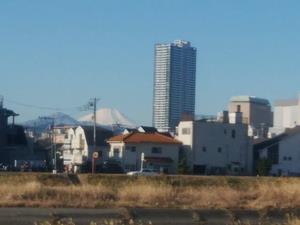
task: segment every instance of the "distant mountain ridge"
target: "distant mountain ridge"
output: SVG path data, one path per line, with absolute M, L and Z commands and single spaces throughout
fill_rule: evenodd
M 68 115 L 61 112 L 59 112 L 46 116 L 42 116 L 36 119 L 27 121 L 21 124 L 25 127 L 28 128 L 33 128 L 37 130 L 44 130 L 48 128 L 52 125 L 53 121 L 49 118 L 53 118 L 54 120 L 54 124 L 55 126 L 60 125 L 66 125 L 75 126 L 80 124 L 77 120 Z
M 33 129 L 37 132 L 42 132 L 50 127 L 53 123 L 52 119 L 46 119 L 49 118 L 54 118 L 54 125 L 56 126 L 60 125 L 77 126 L 82 125 L 89 126 L 93 126 L 93 114 L 89 114 L 84 116 L 79 119 L 79 121 L 70 116 L 66 114 L 61 112 L 57 112 L 47 116 L 42 116 L 36 119 L 27 121 L 21 124 L 28 129 Z M 106 109 L 99 109 L 96 114 L 97 116 L 97 125 L 110 130 L 122 130 L 125 128 L 133 128 L 137 126 L 116 109 L 110 109 L 104 108 Z

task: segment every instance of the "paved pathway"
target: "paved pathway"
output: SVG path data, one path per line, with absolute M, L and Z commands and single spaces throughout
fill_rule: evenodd
M 117 219 L 127 221 L 131 219 L 135 221 L 143 221 L 143 224 L 148 224 L 149 220 L 154 225 L 203 225 L 230 225 L 234 221 L 240 221 L 247 224 L 265 224 L 259 222 L 267 220 L 273 224 L 281 224 L 284 220 L 288 211 L 283 212 L 275 211 L 271 212 L 243 211 L 237 211 L 231 212 L 224 210 L 191 210 L 169 209 L 89 209 L 70 209 L 60 208 L 56 209 L 38 208 L 0 208 L 0 225 L 6 225 L 10 224 L 15 225 L 32 225 L 36 222 L 48 221 L 52 223 L 59 220 L 67 220 L 71 219 L 77 225 L 89 225 L 91 221 L 95 222 L 99 225 L 102 225 L 105 220 Z M 300 215 L 296 210 L 292 213 L 295 214 Z

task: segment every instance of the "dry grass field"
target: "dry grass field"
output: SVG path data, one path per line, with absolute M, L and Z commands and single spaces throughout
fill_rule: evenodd
M 296 178 L 241 177 L 220 177 L 174 176 L 148 177 L 130 177 L 123 175 L 91 175 L 85 174 L 74 176 L 27 173 L 0 173 L 0 206 L 61 207 L 83 207 L 87 208 L 104 207 L 167 207 L 178 208 L 243 209 L 258 209 L 256 210 L 275 208 L 279 209 L 300 208 L 300 179 Z

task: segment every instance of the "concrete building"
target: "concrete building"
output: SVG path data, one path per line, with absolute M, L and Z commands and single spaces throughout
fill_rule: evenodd
M 287 128 L 285 132 L 270 139 L 265 140 L 261 142 L 256 143 L 253 147 L 254 153 L 254 157 L 255 167 L 257 167 L 259 161 L 264 159 L 269 161 L 270 165 L 269 175 L 286 176 L 300 176 L 300 151 L 299 147 L 300 143 L 300 126 L 297 126 L 293 128 Z
M 269 101 L 265 99 L 249 96 L 235 96 L 230 99 L 229 108 L 229 113 L 241 112 L 243 115 L 243 120 L 242 118 L 243 123 L 247 124 L 259 132 L 262 130 L 266 134 L 269 127 L 271 127 L 273 123 L 273 117 L 271 109 L 271 105 Z
M 161 132 L 174 131 L 184 113 L 194 116 L 195 106 L 195 94 L 196 72 L 196 48 L 191 46 L 190 42 L 181 40 L 174 41 L 176 42 L 165 44 L 156 44 L 155 49 L 154 84 L 153 111 L 153 126 L 157 128 Z
M 182 143 L 169 136 L 155 132 L 149 132 L 151 133 L 144 132 L 134 131 L 129 133 L 116 136 L 109 139 L 108 142 L 110 145 L 110 151 L 109 155 L 110 159 L 118 160 L 126 172 L 130 171 L 141 170 L 141 168 L 150 168 L 167 173 L 175 174 L 177 170 L 179 150 Z M 142 153 L 144 154 L 144 158 L 142 158 Z
M 77 126 L 79 127 L 69 129 L 65 137 L 65 141 L 63 147 L 62 146 L 63 151 L 63 155 L 64 165 L 73 168 L 75 172 L 78 170 L 90 170 L 93 152 L 98 152 L 100 158 L 96 160 L 96 164 L 99 165 L 104 161 L 108 159 L 108 153 L 109 147 L 106 140 L 113 136 L 113 132 L 109 130 L 99 127 L 97 127 L 96 132 L 96 149 L 94 149 L 93 132 L 93 126 Z
M 251 174 L 252 170 L 252 155 L 250 149 L 250 139 L 248 136 L 248 126 L 242 123 L 228 123 L 228 113 L 224 115 L 223 121 L 209 121 L 205 120 L 189 121 L 181 121 L 177 128 L 177 134 L 176 138 L 183 143 L 183 147 L 187 159 L 188 165 L 194 174 L 231 174 L 235 175 L 240 174 Z
M 300 98 L 298 99 L 294 99 L 278 100 L 274 102 L 274 126 L 271 130 L 272 135 L 277 134 L 283 133 L 286 128 L 292 128 L 300 125 Z

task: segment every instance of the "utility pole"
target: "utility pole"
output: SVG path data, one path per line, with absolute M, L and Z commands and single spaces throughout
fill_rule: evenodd
M 55 135 L 54 130 L 55 122 L 55 118 L 53 117 L 39 117 L 40 119 L 47 120 L 51 120 L 50 134 L 51 144 L 52 157 L 53 157 L 52 159 L 54 168 L 53 169 L 53 174 L 56 174 L 57 172 L 57 158 L 56 154 L 57 154 L 56 150 Z
M 97 103 L 100 99 L 95 97 L 95 98 L 90 99 L 90 101 L 88 103 L 84 108 L 85 109 L 92 109 L 93 111 L 93 153 L 96 152 L 96 135 L 97 117 L 96 113 L 97 109 Z M 92 155 L 92 173 L 95 173 L 95 164 L 94 160 L 97 159 Z
M 93 114 L 94 126 L 94 132 L 93 136 L 94 146 L 94 151 L 96 151 L 96 119 L 98 118 L 96 118 L 97 102 L 97 98 L 94 98 L 93 101 L 93 106 L 94 110 L 93 108 L 94 116 Z

